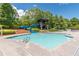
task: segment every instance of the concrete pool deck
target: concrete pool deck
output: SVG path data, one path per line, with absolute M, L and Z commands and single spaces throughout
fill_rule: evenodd
M 79 31 L 75 32 L 67 31 L 69 32 L 65 31 L 63 32 L 56 32 L 59 33 L 65 33 L 70 35 L 73 36 L 73 39 L 69 40 L 71 41 L 66 42 L 62 45 L 55 48 L 51 50 L 44 48 L 43 48 L 40 46 L 33 43 L 28 44 L 28 45 L 22 42 L 18 42 L 13 40 L 9 40 L 3 39 L 0 38 L 1 39 L 0 42 L 0 55 L 3 56 L 1 55 L 6 56 L 79 56 Z

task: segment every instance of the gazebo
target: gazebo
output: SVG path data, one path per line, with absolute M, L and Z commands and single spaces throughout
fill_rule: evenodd
M 47 22 L 48 24 L 48 19 L 46 18 L 42 18 L 38 20 L 39 28 L 44 29 L 48 29 L 48 26 Z

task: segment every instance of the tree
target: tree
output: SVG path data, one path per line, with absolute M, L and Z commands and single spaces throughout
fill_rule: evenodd
M 13 26 L 13 22 L 15 18 L 15 14 L 14 10 L 11 5 L 10 3 L 3 3 L 2 5 L 1 3 L 0 12 L 0 23 L 3 25 L 5 25 L 9 27 L 10 28 L 14 27 Z
M 27 18 L 28 17 L 24 15 L 24 17 L 23 15 L 20 19 L 21 25 L 26 26 L 26 25 L 30 26 L 31 25 L 31 21 Z
M 75 17 L 73 17 L 70 21 L 73 27 L 74 26 L 79 24 L 79 20 Z
M 37 23 L 37 20 L 41 18 L 43 18 L 43 11 L 41 9 L 37 8 L 31 8 L 33 9 L 28 9 L 30 10 L 26 11 L 25 15 L 26 19 L 28 19 L 32 24 Z
M 60 16 L 59 19 L 60 30 L 61 29 L 62 29 L 66 30 L 68 26 L 67 21 L 65 20 L 68 20 L 62 17 L 64 16 Z
M 78 19 L 75 17 L 74 17 L 71 19 L 70 20 L 65 18 L 62 16 L 55 15 L 55 17 L 50 11 L 46 11 L 38 8 L 32 8 L 25 12 L 25 15 L 24 15 L 19 18 L 17 16 L 18 14 L 16 10 L 12 8 L 12 5 L 8 3 L 3 3 L 1 4 L 0 5 L 0 25 L 4 25 L 8 28 L 17 28 L 19 26 L 23 26 L 21 25 L 25 26 L 28 25 L 29 26 L 33 24 L 37 24 L 39 19 L 44 18 L 49 19 L 47 20 L 49 21 L 44 24 L 48 24 L 50 29 L 53 28 L 51 29 L 61 30 L 65 30 L 69 28 L 75 28 L 79 29 L 79 19 Z
M 56 15 L 54 16 L 54 20 L 53 24 L 55 29 L 60 29 L 60 26 L 59 21 L 60 23 L 58 15 Z
M 42 16 L 44 18 L 48 19 L 47 25 L 48 23 L 49 27 L 50 29 L 52 26 L 52 22 L 53 18 L 52 20 L 53 14 L 51 12 L 47 11 L 43 11 Z
M 71 19 L 70 20 L 71 27 L 69 28 L 74 29 L 78 29 L 79 27 L 79 19 L 75 17 L 74 17 Z

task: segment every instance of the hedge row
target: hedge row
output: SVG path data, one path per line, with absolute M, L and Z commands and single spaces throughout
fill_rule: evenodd
M 17 32 L 15 30 L 7 29 L 3 30 L 2 29 L 2 33 L 5 35 L 11 34 L 15 34 Z M 1 29 L 0 32 L 1 34 Z

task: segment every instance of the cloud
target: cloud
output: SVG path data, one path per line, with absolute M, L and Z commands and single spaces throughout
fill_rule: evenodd
M 25 12 L 28 12 L 28 10 L 25 10 Z
M 12 6 L 14 10 L 15 8 L 17 12 L 19 16 L 19 17 L 23 16 L 25 13 L 23 9 L 17 9 L 17 6 L 16 8 L 13 4 Z
M 17 9 L 16 10 L 18 9 L 13 5 L 12 4 L 13 9 Z
M 19 15 L 19 16 L 23 16 L 25 13 L 23 9 L 21 9 L 17 10 L 17 11 Z

